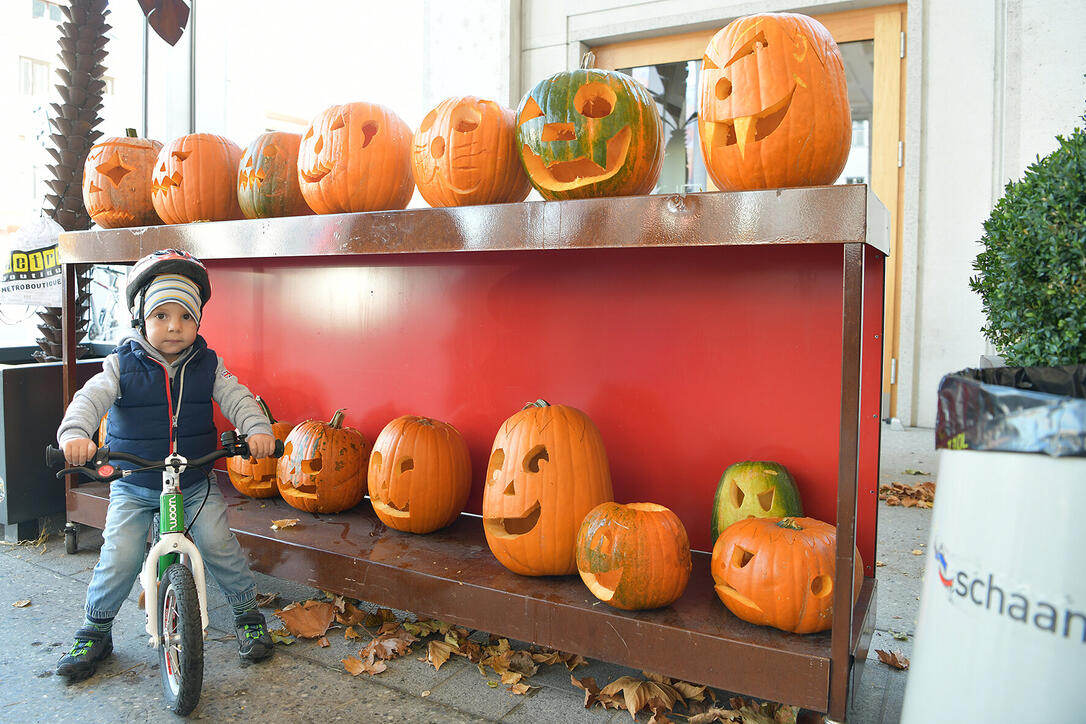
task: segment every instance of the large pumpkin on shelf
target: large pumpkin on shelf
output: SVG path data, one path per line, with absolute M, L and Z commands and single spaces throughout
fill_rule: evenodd
M 651 503 L 622 504 L 607 502 L 594 507 L 585 517 L 579 529 L 576 544 L 576 559 L 578 572 L 589 590 L 600 600 L 614 607 L 626 610 L 650 609 L 669 605 L 679 598 L 685 590 L 691 571 L 689 540 L 684 526 L 675 513 L 663 506 Z
M 250 143 L 242 155 L 237 173 L 237 195 L 242 214 L 248 219 L 304 215 L 313 213 L 302 197 L 299 187 L 297 171 L 297 159 L 302 134 L 283 132 L 269 132 L 260 135 Z
M 358 430 L 343 426 L 343 410 L 337 410 L 329 422 L 308 420 L 297 425 L 286 438 L 283 455 L 278 460 L 278 481 L 279 493 L 286 502 L 297 509 L 314 513 L 335 513 L 354 507 L 364 498 L 366 491 L 366 476 L 370 446 Z
M 427 113 L 413 137 L 412 158 L 415 182 L 423 198 L 433 207 L 460 206 L 524 201 L 531 187 L 522 167 L 516 145 L 514 113 L 493 101 L 470 96 L 448 98 Z
M 223 136 L 205 133 L 194 133 L 172 140 L 160 150 L 152 176 L 152 202 L 158 215 L 167 224 L 241 219 L 242 215 L 235 188 L 238 164 L 242 155 L 242 148 Z
M 826 630 L 832 627 L 836 545 L 836 529 L 827 523 L 809 518 L 746 518 L 727 527 L 717 540 L 712 551 L 711 570 L 717 595 L 729 610 L 742 620 L 755 624 L 772 626 L 792 633 L 811 633 Z M 855 551 L 853 603 L 858 599 L 862 578 L 862 563 L 859 552 Z
M 579 409 L 538 400 L 510 417 L 500 427 L 493 444 L 485 481 L 482 508 L 484 534 L 491 551 L 506 568 L 523 575 L 566 575 L 576 572 L 576 537 L 585 515 L 595 506 L 613 499 L 609 466 L 601 435 L 592 420 Z
M 152 225 L 161 223 L 152 203 L 152 172 L 162 146 L 159 141 L 136 137 L 135 129 L 128 129 L 127 137 L 111 137 L 94 144 L 89 150 L 84 166 L 82 187 L 84 204 L 93 222 L 104 228 L 117 228 Z
M 708 173 L 720 190 L 739 190 L 832 184 L 843 171 L 851 145 L 851 114 L 841 53 L 826 27 L 809 16 L 787 13 L 770 13 L 738 18 L 713 36 L 704 53 L 700 80 L 698 124 L 701 146 Z
M 227 470 L 230 481 L 239 492 L 252 498 L 264 498 L 273 497 L 279 494 L 277 482 L 278 459 L 271 456 L 259 459 L 236 456 L 227 459 Z M 256 400 L 270 423 L 274 437 L 285 442 L 294 426 L 289 423 L 275 420 L 267 404 L 261 397 L 257 396 Z
M 471 464 L 467 445 L 456 428 L 445 422 L 419 416 L 403 416 L 390 421 L 377 436 L 370 458 L 367 478 L 370 499 L 378 518 L 390 528 L 413 533 L 428 533 L 448 525 L 458 518 L 469 496 L 471 487 Z
M 536 84 L 522 100 L 517 110 L 517 141 L 524 167 L 532 184 L 544 199 L 551 200 L 645 194 L 653 191 L 663 164 L 663 125 L 655 102 L 647 88 L 631 77 L 619 72 L 584 67 L 576 70 L 558 73 Z
M 769 461 L 744 461 L 732 464 L 725 471 L 719 482 L 714 500 L 711 523 L 711 540 L 715 541 L 723 530 L 733 523 L 748 517 L 798 517 L 803 515 L 802 504 L 797 486 L 789 471 L 781 464 Z
M 390 109 L 376 103 L 355 102 L 329 107 L 316 116 L 303 134 L 298 159 L 298 176 L 301 193 L 310 208 L 318 214 L 402 209 L 407 206 L 414 189 L 411 161 L 412 131 L 404 121 Z

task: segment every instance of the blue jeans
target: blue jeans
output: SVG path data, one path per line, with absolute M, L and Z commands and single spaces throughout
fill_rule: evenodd
M 121 481 L 114 481 L 111 488 L 101 551 L 88 588 L 85 610 L 87 614 L 97 620 L 113 619 L 131 590 L 145 560 L 147 536 L 155 513 L 159 510 L 160 490 L 153 490 Z M 209 495 L 207 486 L 198 483 L 184 489 L 185 526 L 190 524 L 195 511 L 201 510 L 189 533 L 202 556 L 205 566 L 232 606 L 254 599 L 256 592 L 255 581 L 236 537 L 227 526 L 225 501 L 212 476 Z M 207 500 L 200 510 L 206 494 Z

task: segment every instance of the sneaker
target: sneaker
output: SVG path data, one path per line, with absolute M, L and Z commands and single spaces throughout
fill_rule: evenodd
M 70 682 L 80 681 L 89 677 L 95 672 L 97 663 L 110 655 L 113 649 L 111 631 L 100 631 L 88 628 L 80 628 L 75 635 L 75 642 L 71 650 L 58 661 L 56 673 L 61 676 L 67 677 Z
M 273 654 L 273 642 L 267 630 L 264 615 L 258 611 L 251 611 L 235 618 L 236 636 L 239 643 L 239 654 L 242 660 L 248 662 L 253 662 L 265 659 Z

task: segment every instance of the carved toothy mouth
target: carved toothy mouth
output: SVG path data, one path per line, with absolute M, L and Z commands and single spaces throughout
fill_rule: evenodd
M 519 517 L 489 518 L 484 519 L 484 529 L 491 536 L 505 539 L 516 538 L 531 532 L 537 524 L 540 516 L 540 504 L 537 500 L 525 514 Z
M 405 503 L 402 508 L 397 506 L 390 500 L 386 502 L 371 498 L 371 502 L 375 509 L 392 517 L 401 518 L 410 518 L 409 503 Z
M 300 175 L 304 181 L 311 183 L 316 183 L 318 182 L 331 172 L 331 167 L 327 167 L 322 163 L 318 161 L 311 169 L 301 171 Z
M 712 133 L 710 141 L 712 147 L 733 145 L 737 145 L 742 156 L 745 152 L 745 145 L 762 140 L 777 129 L 787 113 L 796 89 L 794 84 L 791 90 L 781 99 L 761 111 L 754 114 L 724 120 L 712 123 Z
M 137 220 L 135 216 L 129 212 L 116 210 L 109 210 L 102 206 L 97 205 L 93 205 L 88 209 L 88 213 L 93 221 L 101 226 L 115 227 L 122 226 L 134 226 Z
M 539 155 L 535 154 L 526 144 L 523 148 L 524 152 L 522 157 L 529 175 L 540 185 L 552 191 L 560 191 L 576 188 L 608 179 L 616 174 L 624 165 L 630 144 L 631 131 L 629 126 L 625 126 L 608 140 L 606 153 L 607 165 L 603 168 L 585 155 L 569 161 L 557 161 L 548 166 Z M 553 140 L 573 140 L 562 135 Z

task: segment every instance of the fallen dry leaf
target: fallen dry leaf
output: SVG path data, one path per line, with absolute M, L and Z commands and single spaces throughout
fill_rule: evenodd
M 370 627 L 375 627 L 382 626 L 387 623 L 398 623 L 394 613 L 387 609 L 381 608 L 375 613 L 371 613 L 367 614 L 363 625 Z
M 507 690 L 514 694 L 523 695 L 530 691 L 532 687 L 526 683 L 520 682 L 507 687 Z
M 909 659 L 898 652 L 891 652 L 883 650 L 875 650 L 881 662 L 899 670 L 905 670 L 909 668 Z
M 415 636 L 422 637 L 436 633 L 446 634 L 451 627 L 450 624 L 431 619 L 425 619 L 414 622 L 404 622 L 403 627 Z
M 318 638 L 325 635 L 334 618 L 334 609 L 331 603 L 312 600 L 307 600 L 299 604 L 293 603 L 283 609 L 275 611 L 275 615 L 283 622 L 289 632 L 296 636 L 304 638 Z
M 322 636 L 317 642 L 320 647 L 325 648 L 329 647 L 330 643 L 326 637 Z
M 363 656 L 367 656 L 372 652 L 375 658 L 381 660 L 391 659 L 409 653 L 410 645 L 418 639 L 397 624 L 386 623 L 376 637 L 359 653 Z
M 353 626 L 362 623 L 366 616 L 365 612 L 349 602 L 344 602 L 342 609 L 338 609 L 335 618 L 337 622 L 346 626 Z
M 935 494 L 935 483 L 931 481 L 924 482 L 914 486 L 904 484 L 898 481 L 887 484 L 879 485 L 879 499 L 884 501 L 889 506 L 895 506 L 929 508 L 933 506 Z
M 354 627 L 348 626 L 345 630 L 344 638 L 349 640 L 360 639 L 361 635 Z
M 17 601 L 12 604 L 13 607 L 22 608 L 27 607 L 31 605 L 31 599 L 23 599 Z
M 923 551 L 919 549 L 913 549 L 911 552 L 912 555 L 917 556 L 923 555 Z
M 453 652 L 456 647 L 444 641 L 429 641 L 428 650 L 426 661 L 434 666 L 435 670 L 439 670 Z
M 617 697 L 621 691 L 623 707 L 630 713 L 631 717 L 636 719 L 636 714 L 643 709 L 662 710 L 670 710 L 677 701 L 684 701 L 681 694 L 673 687 L 660 681 L 638 679 L 630 676 L 623 676 L 601 689 L 600 696 L 606 696 Z
M 280 600 L 280 595 L 277 593 L 260 593 L 258 592 L 256 596 L 256 605 L 259 607 L 278 607 Z
M 295 526 L 299 523 L 299 519 L 295 518 L 283 519 L 273 520 L 270 527 L 274 530 L 278 530 Z
M 379 674 L 387 669 L 387 665 L 382 661 L 376 661 L 371 657 L 361 659 L 352 656 L 341 660 L 346 670 L 354 676 L 364 673 L 371 675 Z

